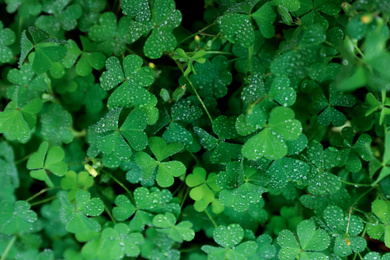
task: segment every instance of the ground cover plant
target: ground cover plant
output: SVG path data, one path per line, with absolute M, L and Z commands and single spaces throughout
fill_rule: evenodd
M 71 260 L 94 259 L 268 259 L 390 259 L 390 97 L 390 71 L 389 30 L 390 2 L 386 0 L 357 1 L 321 0 L 214 0 L 192 1 L 154 0 L 0 0 L 0 259 L 62 259 Z

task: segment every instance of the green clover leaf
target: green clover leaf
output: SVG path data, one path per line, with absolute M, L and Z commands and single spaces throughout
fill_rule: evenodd
M 152 59 L 157 59 L 161 57 L 164 51 L 171 52 L 175 49 L 177 42 L 175 35 L 171 31 L 180 25 L 182 18 L 181 12 L 175 8 L 175 2 L 172 0 L 156 0 L 150 3 L 150 9 L 146 1 L 133 1 L 135 2 L 140 2 L 136 4 L 131 0 L 127 0 L 122 4 L 122 8 L 125 14 L 135 18 L 134 22 L 130 24 L 129 29 L 130 34 L 129 37 L 130 43 L 132 43 L 139 39 L 143 35 L 147 35 L 152 30 L 144 45 L 143 49 L 146 56 Z
M 257 251 L 258 245 L 253 241 L 248 241 L 240 243 L 244 238 L 244 229 L 240 225 L 236 224 L 231 224 L 228 226 L 219 226 L 214 230 L 213 235 L 214 240 L 218 244 L 223 247 L 215 247 L 207 245 L 202 246 L 202 250 L 207 254 L 210 259 L 224 259 L 228 258 L 235 259 L 246 259 Z
M 72 118 L 69 112 L 63 109 L 59 104 L 53 103 L 46 107 L 46 111 L 42 114 L 41 119 L 42 128 L 41 132 L 45 140 L 49 141 L 55 145 L 59 145 L 62 143 L 69 143 L 73 141 L 73 134 L 70 129 L 72 125 Z
M 353 143 L 354 134 L 354 130 L 350 127 L 344 127 L 341 132 L 333 135 L 330 140 L 330 144 L 336 147 L 343 148 L 340 152 L 342 153 L 341 157 L 345 159 L 340 163 L 340 167 L 341 166 L 345 165 L 346 169 L 351 172 L 357 172 L 361 170 L 362 166 L 361 159 L 365 161 L 369 161 L 372 157 L 372 152 L 370 148 L 371 144 L 371 137 L 367 134 L 363 134 L 359 136 L 355 143 Z
M 106 12 L 101 14 L 99 20 L 99 24 L 96 24 L 91 27 L 88 32 L 88 35 L 91 40 L 99 43 L 99 50 L 109 56 L 113 54 L 116 56 L 121 56 L 126 50 L 126 43 L 128 43 L 128 29 L 132 22 L 129 18 L 125 16 L 121 18 L 118 23 L 115 14 L 111 12 Z
M 11 145 L 4 141 L 0 142 L 0 198 L 7 200 L 12 201 L 11 197 L 14 197 L 13 193 L 15 188 L 19 187 L 20 182 L 18 176 L 18 172 L 15 164 L 15 160 L 14 151 Z
M 265 158 L 274 160 L 281 158 L 287 154 L 287 145 L 285 144 L 285 140 L 294 140 L 298 138 L 302 131 L 301 123 L 298 120 L 294 119 L 294 111 L 285 107 L 276 107 L 271 111 L 268 122 L 268 125 L 262 125 L 263 129 L 262 131 L 249 139 L 242 147 L 242 153 L 244 157 L 253 160 L 259 159 L 264 156 Z
M 14 32 L 10 29 L 8 28 L 4 28 L 3 24 L 0 20 L 0 63 L 6 63 L 11 61 L 13 56 L 12 50 L 8 47 L 9 45 L 13 44 L 15 40 L 15 36 Z
M 106 59 L 105 55 L 100 52 L 95 51 L 93 45 L 88 38 L 81 36 L 80 35 L 80 39 L 83 47 L 83 51 L 80 50 L 76 43 L 72 40 L 68 40 L 67 49 L 68 47 L 68 52 L 64 59 L 63 63 L 66 68 L 72 67 L 78 58 L 76 66 L 76 70 L 77 74 L 84 77 L 90 75 L 92 71 L 92 69 L 99 70 L 103 68 L 105 64 Z
M 15 68 L 10 70 L 7 75 L 7 78 L 9 81 L 17 86 L 19 86 L 19 91 L 27 92 L 29 94 L 20 95 L 19 100 L 20 98 L 25 99 L 29 97 L 36 98 L 40 96 L 37 94 L 47 90 L 47 83 L 43 74 L 39 75 L 36 75 L 30 63 L 26 63 L 21 66 L 19 70 Z M 20 86 L 24 88 L 21 90 Z
M 335 126 L 340 126 L 344 125 L 347 120 L 346 116 L 335 108 L 337 106 L 348 107 L 352 107 L 355 103 L 354 97 L 349 94 L 345 94 L 335 89 L 334 84 L 329 85 L 329 98 L 326 97 L 324 91 L 320 88 L 314 89 L 311 94 L 312 94 L 313 103 L 312 103 L 310 108 L 314 113 L 319 114 L 318 121 L 321 125 L 326 126 L 330 125 L 331 123 Z
M 256 253 L 254 256 L 249 258 L 250 259 L 256 259 L 260 260 L 271 259 L 275 257 L 276 255 L 276 249 L 274 245 L 272 245 L 272 237 L 266 234 L 261 234 L 256 240 L 257 245 L 258 245 Z
M 211 173 L 206 177 L 207 173 L 202 167 L 198 167 L 193 170 L 193 173 L 188 175 L 186 178 L 186 184 L 192 188 L 189 195 L 194 201 L 195 199 L 194 207 L 196 211 L 201 212 L 205 210 L 209 205 L 211 203 L 214 201 L 216 192 L 220 191 L 220 189 L 216 183 L 216 173 Z
M 330 244 L 330 240 L 328 235 L 325 230 L 321 229 L 317 229 L 313 221 L 309 220 L 304 220 L 298 224 L 297 232 L 299 243 L 292 232 L 288 230 L 284 230 L 279 233 L 278 240 L 278 244 L 282 247 L 278 255 L 281 260 L 293 259 L 297 258 L 302 259 L 327 259 L 327 256 L 319 252 L 327 249 Z
M 80 190 L 76 194 L 76 200 L 75 205 L 69 201 L 68 194 L 67 192 L 62 191 L 58 193 L 58 197 L 62 205 L 60 212 L 60 218 L 63 223 L 66 224 L 66 230 L 71 233 L 78 233 L 82 232 L 91 231 L 97 232 L 101 230 L 101 225 L 87 216 L 98 216 L 102 213 L 104 209 L 104 205 L 102 201 L 98 198 L 90 198 L 90 194 L 88 191 Z
M 372 213 L 378 218 L 376 219 L 370 219 L 370 220 L 367 224 L 367 232 L 370 237 L 374 239 L 378 239 L 382 237 L 383 234 L 384 236 L 384 242 L 386 246 L 390 246 L 390 227 L 388 224 L 390 221 L 390 208 L 388 202 L 381 200 L 378 199 L 373 202 L 371 206 L 372 208 Z
M 6 0 L 5 2 L 7 5 L 6 9 L 8 13 L 13 13 L 17 10 L 19 15 L 23 18 L 28 18 L 31 16 L 35 16 L 41 13 L 42 7 L 41 3 L 37 0 Z
M 334 253 L 340 257 L 344 257 L 350 255 L 354 252 L 360 252 L 364 250 L 367 245 L 366 241 L 362 237 L 358 236 L 363 230 L 364 226 L 363 221 L 358 217 L 354 215 L 350 215 L 349 217 L 345 217 L 342 209 L 336 206 L 328 206 L 324 212 L 324 219 L 327 226 L 331 231 L 329 232 L 335 240 L 334 249 Z
M 3 133 L 5 137 L 9 140 L 17 140 L 23 143 L 29 140 L 31 134 L 36 124 L 37 117 L 36 114 L 38 114 L 42 107 L 42 103 L 41 99 L 37 98 L 28 103 L 21 106 L 20 105 L 19 101 L 22 101 L 17 97 L 8 103 L 3 112 L 0 112 L 0 133 Z
M 236 43 L 244 47 L 250 47 L 253 43 L 255 39 L 255 36 L 253 28 L 250 17 L 247 15 L 235 13 L 228 13 L 218 18 L 218 23 L 222 32 L 225 36 L 228 41 L 232 43 Z
M 123 61 L 123 70 L 117 57 L 110 57 L 106 62 L 106 67 L 108 71 L 102 73 L 100 79 L 101 85 L 104 90 L 109 90 L 119 85 L 111 95 L 108 100 L 108 107 L 111 109 L 117 107 L 129 107 L 130 105 L 142 107 L 151 101 L 151 94 L 144 88 L 152 84 L 154 80 L 154 73 L 150 67 L 142 66 L 143 63 L 142 58 L 136 55 L 127 55 Z
M 103 162 L 108 167 L 117 167 L 121 161 L 125 160 L 132 155 L 132 149 L 139 151 L 144 149 L 148 142 L 147 137 L 143 130 L 146 127 L 147 123 L 145 114 L 139 109 L 133 109 L 119 128 L 119 117 L 123 109 L 110 110 L 97 124 L 90 127 L 89 136 L 89 143 L 103 153 Z M 107 158 L 106 162 L 104 158 Z
M 45 72 L 54 66 L 56 62 L 62 61 L 65 56 L 67 52 L 67 48 L 57 39 L 50 39 L 47 32 L 35 27 L 29 27 L 27 31 L 25 29 L 22 33 L 21 40 L 21 53 L 19 61 L 19 68 L 27 56 L 34 48 L 35 54 L 34 59 L 32 63 L 32 68 L 38 75 Z
M 30 210 L 30 204 L 25 201 L 17 201 L 13 203 L 6 201 L 1 201 L 0 204 L 1 209 L 0 216 L 0 231 L 4 234 L 8 235 L 22 233 L 29 233 L 33 228 L 34 223 L 37 219 L 37 215 L 34 211 Z
M 248 210 L 251 204 L 255 204 L 259 202 L 262 198 L 262 193 L 268 191 L 260 185 L 256 168 L 247 167 L 242 169 L 239 162 L 234 161 L 227 164 L 226 171 L 223 171 L 218 174 L 216 179 L 216 183 L 221 189 L 219 194 L 219 198 L 222 204 L 227 207 L 232 207 L 235 211 L 242 212 Z
M 149 147 L 155 156 L 157 160 L 153 159 L 151 156 L 144 152 L 138 152 L 135 157 L 136 162 L 138 166 L 142 168 L 143 173 L 145 177 L 143 178 L 149 179 L 153 177 L 154 172 L 157 167 L 157 174 L 156 179 L 159 186 L 164 187 L 168 187 L 174 184 L 174 177 L 178 177 L 185 174 L 186 168 L 182 162 L 178 161 L 173 161 L 163 162 L 163 160 L 176 153 L 183 149 L 183 145 L 178 143 L 173 143 L 169 144 L 163 139 L 159 137 L 151 137 L 149 140 Z
M 228 90 L 227 86 L 231 84 L 232 80 L 232 76 L 230 72 L 227 68 L 228 65 L 227 58 L 223 56 L 215 56 L 211 61 L 208 59 L 203 63 L 195 63 L 194 68 L 197 73 L 190 76 L 190 79 L 198 90 L 200 95 L 203 97 L 207 97 L 214 96 L 217 98 L 221 98 L 226 95 Z
M 171 213 L 167 212 L 165 215 L 161 214 L 156 215 L 153 219 L 153 225 L 158 229 L 155 229 L 159 232 L 166 234 L 174 240 L 180 243 L 184 241 L 191 241 L 195 237 L 195 233 L 192 227 L 192 223 L 188 221 L 183 221 L 177 224 L 176 223 L 176 217 Z
M 73 171 L 68 171 L 65 175 L 61 180 L 61 185 L 62 189 L 68 191 L 68 197 L 70 201 L 74 200 L 76 196 L 76 193 L 80 190 L 87 190 L 91 187 L 92 187 L 94 183 L 94 179 L 88 172 L 84 171 L 77 173 Z
M 259 9 L 252 14 L 253 19 L 256 21 L 262 34 L 265 38 L 272 38 L 275 34 L 275 29 L 273 25 L 274 22 L 276 18 L 276 14 L 274 10 L 273 9 L 273 4 L 272 2 L 268 2 L 268 3 L 263 4 Z
M 49 187 L 53 187 L 54 185 L 48 174 L 48 171 L 60 177 L 65 175 L 68 167 L 66 163 L 63 161 L 65 154 L 62 148 L 58 146 L 53 146 L 48 150 L 49 144 L 46 140 L 39 146 L 38 151 L 32 154 L 27 162 L 27 169 L 31 170 L 30 175 L 31 177 L 45 182 Z
M 115 203 L 117 206 L 113 208 L 112 212 L 115 219 L 119 221 L 123 221 L 127 219 L 131 216 L 133 215 L 136 210 L 136 208 L 135 207 L 125 195 L 118 195 L 115 199 Z

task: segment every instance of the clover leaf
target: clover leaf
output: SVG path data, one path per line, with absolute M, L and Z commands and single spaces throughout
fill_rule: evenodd
M 57 145 L 64 143 L 70 143 L 73 139 L 73 134 L 70 129 L 72 124 L 72 118 L 68 111 L 62 109 L 60 105 L 54 103 L 45 108 L 45 113 L 41 115 L 41 120 L 42 128 L 41 132 L 45 140 L 51 141 L 52 144 Z
M 61 185 L 62 189 L 67 190 L 68 190 L 68 197 L 70 201 L 74 200 L 77 192 L 80 190 L 87 190 L 91 187 L 92 187 L 94 183 L 94 179 L 88 172 L 84 171 L 77 173 L 73 171 L 67 171 L 65 175 L 61 180 Z
M 34 99 L 26 104 L 20 102 L 24 100 L 18 98 L 15 93 L 13 100 L 8 103 L 3 112 L 0 112 L 0 133 L 3 133 L 5 137 L 9 140 L 17 140 L 23 143 L 29 140 L 31 134 L 36 124 L 37 117 L 36 114 L 38 114 L 42 107 L 42 101 L 38 98 Z
M 367 232 L 371 238 L 376 239 L 380 239 L 384 234 L 384 242 L 386 246 L 390 246 L 390 226 L 387 224 L 390 222 L 389 213 L 390 215 L 390 210 L 389 203 L 386 201 L 378 199 L 377 199 L 371 204 L 372 209 L 372 213 L 375 214 L 376 218 L 370 220 L 367 224 Z
M 274 22 L 276 18 L 276 14 L 272 8 L 273 4 L 272 2 L 266 2 L 268 3 L 263 4 L 259 9 L 252 14 L 253 19 L 256 21 L 262 34 L 265 38 L 270 38 L 274 36 L 275 34 L 275 29 L 273 25 Z
M 215 247 L 207 245 L 202 246 L 202 250 L 207 254 L 210 259 L 224 259 L 228 258 L 237 259 L 247 259 L 257 251 L 258 245 L 253 241 L 248 241 L 241 243 L 244 238 L 244 229 L 240 225 L 236 224 L 231 224 L 228 226 L 219 226 L 214 230 L 213 235 L 214 240 L 218 244 L 223 247 Z
M 103 160 L 108 167 L 115 167 L 119 165 L 120 161 L 129 158 L 132 154 L 132 149 L 138 151 L 143 150 L 146 146 L 148 141 L 147 136 L 143 131 L 147 124 L 145 114 L 139 109 L 132 110 L 120 127 L 119 124 L 119 117 L 123 109 L 110 110 L 97 124 L 96 124 L 90 128 L 90 143 L 100 151 L 102 152 L 107 161 Z
M 104 90 L 109 90 L 119 85 L 119 86 L 110 96 L 108 100 L 108 107 L 111 109 L 117 107 L 127 107 L 130 105 L 142 107 L 146 105 L 151 99 L 151 94 L 144 88 L 152 84 L 154 80 L 154 74 L 150 67 L 142 66 L 143 63 L 142 58 L 136 55 L 127 55 L 123 61 L 123 70 L 117 57 L 110 57 L 106 62 L 106 67 L 108 71 L 103 72 L 100 78 L 101 85 Z
M 15 160 L 14 151 L 11 145 L 4 141 L 0 142 L 0 196 L 1 200 L 10 198 L 7 196 L 13 197 L 13 193 L 15 188 L 19 187 L 20 182 L 18 176 L 18 172 L 15 164 Z
M 367 253 L 364 257 L 363 260 L 386 260 L 390 259 L 390 254 L 388 253 L 384 254 L 381 258 L 381 255 L 377 252 L 371 252 Z
M 325 250 L 329 247 L 330 243 L 330 239 L 328 235 L 325 230 L 321 229 L 317 229 L 313 221 L 311 220 L 304 220 L 298 224 L 297 231 L 298 241 L 292 232 L 288 230 L 284 230 L 279 233 L 278 240 L 278 244 L 282 247 L 278 255 L 281 260 L 293 259 L 297 258 L 302 259 L 327 259 L 327 256 L 320 252 Z
M 257 250 L 255 255 L 250 257 L 249 259 L 256 259 L 260 260 L 271 259 L 275 257 L 276 255 L 276 249 L 274 245 L 272 245 L 272 237 L 266 234 L 263 234 L 259 236 L 258 237 L 256 240 L 257 246 L 258 244 Z
M 208 205 L 214 201 L 216 192 L 220 191 L 220 189 L 216 183 L 216 173 L 211 173 L 206 177 L 207 173 L 206 173 L 205 169 L 201 168 L 202 167 L 198 167 L 193 170 L 193 173 L 188 175 L 186 178 L 186 184 L 192 188 L 189 195 L 194 201 L 195 199 L 194 207 L 196 211 L 201 212 L 205 210 L 208 206 Z
M 13 13 L 17 10 L 19 15 L 23 18 L 28 18 L 31 16 L 35 16 L 41 13 L 42 7 L 41 3 L 37 0 L 6 0 L 5 2 L 7 5 L 6 9 L 8 13 Z
M 254 168 L 247 167 L 243 169 L 239 163 L 235 161 L 227 164 L 226 171 L 223 171 L 218 174 L 216 180 L 217 185 L 222 189 L 219 194 L 219 198 L 222 204 L 227 207 L 230 207 L 239 212 L 247 211 L 251 204 L 255 204 L 259 202 L 262 198 L 262 193 L 266 192 L 267 190 L 261 186 L 261 181 L 258 177 L 257 170 Z
M 14 32 L 10 29 L 8 28 L 4 28 L 3 24 L 0 20 L 0 63 L 6 63 L 11 61 L 13 56 L 12 50 L 8 47 L 9 45 L 13 44 L 15 40 L 15 36 Z
M 66 68 L 72 67 L 77 60 L 76 69 L 77 74 L 84 77 L 90 75 L 92 71 L 92 69 L 99 70 L 103 68 L 105 64 L 106 59 L 105 55 L 100 52 L 95 51 L 93 45 L 87 37 L 80 36 L 81 43 L 83 47 L 83 51 L 81 51 L 76 43 L 72 40 L 68 40 L 67 46 L 68 50 L 67 54 L 64 59 L 63 63 Z
M 118 195 L 115 199 L 115 203 L 117 206 L 113 208 L 112 212 L 115 219 L 119 221 L 123 221 L 127 219 L 132 215 L 133 215 L 136 209 L 135 207 L 125 195 Z
M 0 204 L 1 209 L 0 216 L 0 231 L 4 234 L 8 235 L 22 233 L 29 233 L 33 228 L 34 223 L 37 219 L 37 214 L 32 210 L 30 210 L 30 204 L 25 201 L 17 201 L 14 203 L 7 201 L 1 201 Z
M 125 16 L 121 18 L 118 23 L 115 14 L 111 12 L 106 12 L 101 14 L 99 20 L 99 24 L 92 25 L 88 31 L 88 35 L 91 40 L 99 43 L 99 50 L 109 56 L 113 54 L 117 57 L 125 53 L 126 47 L 126 43 L 128 43 L 127 36 L 128 38 L 128 28 L 131 24 L 131 20 Z
M 57 39 L 50 39 L 47 32 L 35 27 L 29 27 L 27 31 L 25 29 L 22 33 L 21 40 L 21 53 L 19 61 L 19 68 L 27 56 L 32 50 L 35 50 L 35 54 L 34 59 L 32 63 L 32 69 L 38 74 L 44 73 L 52 67 L 54 63 L 62 61 L 65 56 L 67 52 L 67 48 Z
M 319 114 L 318 121 L 321 125 L 326 126 L 332 124 L 335 126 L 340 126 L 344 125 L 348 118 L 341 112 L 334 107 L 338 106 L 347 107 L 352 107 L 355 103 L 354 97 L 349 94 L 344 94 L 337 90 L 332 83 L 329 87 L 329 98 L 327 98 L 324 92 L 321 88 L 314 89 L 311 94 L 313 102 L 310 107 L 310 108 L 314 113 Z
M 188 221 L 183 221 L 177 224 L 176 223 L 176 217 L 171 213 L 168 212 L 164 214 L 166 215 L 160 214 L 156 215 L 153 219 L 153 224 L 157 229 L 156 228 L 157 231 L 168 235 L 174 240 L 180 243 L 184 240 L 186 241 L 190 241 L 195 237 L 195 233 L 193 229 L 191 229 L 192 227 L 192 223 Z
M 90 198 L 90 194 L 88 191 L 80 190 L 76 193 L 75 204 L 70 202 L 68 197 L 68 193 L 63 191 L 59 192 L 57 195 L 62 205 L 60 212 L 60 218 L 63 223 L 66 224 L 66 230 L 71 233 L 78 233 L 88 231 L 92 231 L 96 232 L 100 231 L 101 227 L 99 223 L 88 217 L 89 216 L 99 216 L 103 212 L 104 208 L 103 202 L 98 198 Z
M 182 18 L 181 12 L 175 8 L 175 2 L 172 0 L 160 0 L 150 1 L 150 8 L 147 0 L 134 3 L 139 1 L 125 0 L 121 6 L 125 14 L 126 14 L 130 17 L 134 18 L 134 22 L 130 24 L 129 29 L 130 34 L 129 37 L 130 44 L 136 41 L 143 35 L 147 35 L 152 30 L 145 43 L 143 49 L 146 56 L 152 59 L 157 59 L 161 57 L 164 51 L 169 52 L 173 51 L 177 45 L 177 41 L 174 34 L 173 35 L 172 30 L 180 25 Z
M 195 63 L 194 68 L 198 73 L 190 75 L 190 79 L 198 90 L 200 95 L 203 97 L 207 97 L 214 96 L 217 98 L 221 98 L 226 95 L 228 90 L 227 86 L 231 84 L 232 80 L 232 76 L 230 72 L 227 68 L 228 65 L 227 58 L 223 56 L 215 56 L 211 61 L 208 59 L 203 63 Z
M 167 143 L 163 138 L 157 137 L 151 137 L 149 140 L 149 147 L 156 158 L 156 160 L 151 157 L 151 156 L 144 152 L 138 152 L 135 157 L 137 165 L 141 167 L 144 175 L 144 178 L 147 179 L 153 178 L 154 173 L 157 167 L 157 174 L 156 179 L 159 186 L 164 187 L 168 187 L 174 184 L 174 177 L 178 177 L 185 174 L 186 168 L 182 162 L 178 161 L 173 161 L 163 162 L 163 160 L 174 154 L 181 151 L 183 148 L 182 144 L 176 143 L 167 144 Z
M 345 148 L 340 151 L 342 153 L 341 157 L 344 158 L 340 165 L 341 166 L 345 164 L 346 169 L 351 172 L 357 172 L 361 170 L 362 164 L 360 158 L 366 161 L 370 161 L 372 156 L 372 152 L 370 148 L 371 142 L 371 137 L 367 134 L 363 134 L 359 136 L 355 143 L 353 143 L 354 133 L 353 129 L 350 127 L 344 127 L 341 132 L 333 135 L 330 140 L 331 145 L 336 147 Z
M 340 189 L 341 183 L 338 177 L 330 172 L 331 169 L 340 163 L 341 158 L 337 149 L 333 147 L 329 147 L 324 150 L 322 145 L 318 142 L 312 142 L 307 149 L 306 153 L 303 157 L 310 167 L 310 173 L 308 177 L 309 182 L 308 187 L 309 192 L 316 195 L 321 195 L 335 193 Z
M 285 143 L 286 140 L 294 140 L 298 138 L 302 131 L 301 123 L 298 120 L 294 119 L 294 111 L 285 107 L 276 107 L 271 112 L 268 120 L 268 124 L 263 123 L 259 126 L 263 128 L 261 132 L 252 137 L 243 145 L 242 150 L 243 156 L 249 159 L 254 160 L 260 159 L 263 156 L 268 159 L 279 159 L 287 154 L 287 146 Z
M 47 90 L 47 83 L 44 75 L 36 75 L 30 63 L 26 63 L 21 66 L 19 70 L 15 68 L 10 70 L 7 75 L 7 79 L 12 83 L 19 87 L 18 91 L 22 91 L 27 94 L 25 94 L 18 97 L 23 99 L 30 98 L 36 98 L 40 96 L 37 94 Z M 23 87 L 23 90 L 20 88 Z
M 367 245 L 366 241 L 362 237 L 358 236 L 363 230 L 364 226 L 363 221 L 358 217 L 354 215 L 349 215 L 349 217 L 345 217 L 342 209 L 336 206 L 329 206 L 325 209 L 323 217 L 325 221 L 327 226 L 330 230 L 329 234 L 332 234 L 332 239 L 334 239 L 334 253 L 340 257 L 344 257 L 350 255 L 354 252 L 360 252 L 364 250 Z
M 48 149 L 49 143 L 46 141 L 42 142 L 38 149 L 38 151 L 32 154 L 27 162 L 27 169 L 31 170 L 30 175 L 31 177 L 45 182 L 49 187 L 53 187 L 54 185 L 48 174 L 48 171 L 60 177 L 66 174 L 67 168 L 67 164 L 63 161 L 65 154 L 62 148 L 58 146 L 53 146 Z
M 141 233 L 133 232 L 126 224 L 122 223 L 118 223 L 111 227 L 107 227 L 102 231 L 101 238 L 96 240 L 93 240 L 84 245 L 82 249 L 82 255 L 87 258 L 106 259 L 122 259 L 125 255 L 129 257 L 137 257 L 140 253 L 140 247 L 144 242 L 144 238 Z
M 221 31 L 225 36 L 228 41 L 232 43 L 237 43 L 244 47 L 248 47 L 252 45 L 254 41 L 255 37 L 254 31 L 252 26 L 250 17 L 248 15 L 235 13 L 228 13 L 218 18 L 218 23 L 220 27 Z

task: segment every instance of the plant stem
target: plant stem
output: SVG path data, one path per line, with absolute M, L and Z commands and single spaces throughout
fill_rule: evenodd
M 115 225 L 116 223 L 116 221 L 110 211 L 107 207 L 105 203 L 103 201 L 104 208 L 106 212 L 109 216 L 111 220 L 112 220 Z
M 185 76 L 184 71 L 181 67 L 178 61 L 173 59 L 174 61 L 180 69 L 183 75 L 187 80 L 192 89 L 200 102 L 205 111 L 209 118 L 212 124 L 213 120 L 207 108 L 201 98 L 197 91 L 193 85 L 193 84 L 188 77 L 189 76 Z
M 343 183 L 348 184 L 346 185 L 351 185 L 357 187 L 372 187 L 372 184 L 367 184 L 353 183 L 345 181 L 341 179 L 340 181 Z
M 371 188 L 362 194 L 351 206 L 352 207 L 356 204 L 357 204 L 359 200 L 365 196 L 370 192 L 376 188 L 374 187 Z
M 197 164 L 201 164 L 198 158 L 191 152 L 187 149 L 188 153 L 192 156 L 190 157 L 193 157 Z
M 26 160 L 32 155 L 30 154 L 26 155 L 26 156 L 22 158 L 17 161 L 15 161 L 15 165 L 17 165 Z
M 0 259 L 1 260 L 5 260 L 9 252 L 13 246 L 17 238 L 17 237 L 18 236 L 14 235 L 8 244 Z
M 25 200 L 27 202 L 28 202 L 33 199 L 49 190 L 49 188 L 45 188 L 43 189 L 37 193 Z
M 181 208 L 182 208 L 185 201 L 190 191 L 190 189 L 186 188 L 186 191 L 184 196 L 181 202 L 180 207 Z
M 216 229 L 218 226 L 212 217 L 208 212 L 206 208 L 205 211 L 204 211 L 209 218 L 213 224 Z
M 104 170 L 103 171 L 107 173 L 110 177 L 111 178 L 125 190 L 128 194 L 132 203 L 135 205 L 136 205 L 135 199 L 134 198 L 132 194 L 128 188 L 121 182 L 115 177 L 110 173 Z
M 32 203 L 30 204 L 32 208 L 32 206 L 34 206 L 48 202 L 55 199 L 57 197 L 56 195 L 51 197 L 50 197 L 39 201 L 34 203 Z

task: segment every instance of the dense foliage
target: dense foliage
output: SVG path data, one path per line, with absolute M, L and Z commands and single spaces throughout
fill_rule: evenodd
M 217 0 L 191 1 L 154 0 L 0 0 L 0 259 L 62 259 L 71 260 L 94 259 L 247 259 L 251 260 L 272 259 L 390 259 L 390 166 L 390 75 L 389 24 L 390 4 L 388 0 Z

